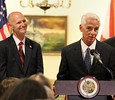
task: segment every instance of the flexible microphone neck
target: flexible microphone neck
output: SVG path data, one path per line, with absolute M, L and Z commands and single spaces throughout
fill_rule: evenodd
M 102 65 L 110 74 L 113 81 L 114 77 L 113 78 L 114 75 L 112 71 L 107 67 L 104 65 L 102 61 L 99 53 L 94 49 L 92 49 L 91 51 L 90 49 L 90 54 L 94 56 L 99 62 L 101 65 L 102 63 Z

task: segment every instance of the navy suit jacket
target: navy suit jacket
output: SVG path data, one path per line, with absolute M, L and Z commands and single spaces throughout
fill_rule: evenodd
M 7 77 L 16 77 L 20 78 L 27 77 L 31 75 L 39 72 L 43 73 L 43 65 L 42 54 L 40 44 L 37 43 L 31 40 L 26 37 L 25 40 L 25 58 L 24 73 L 21 66 L 21 62 L 17 47 L 14 40 L 12 34 L 11 36 L 4 40 L 0 42 L 0 80 L 2 80 Z
M 110 80 L 111 78 L 111 76 L 109 72 L 104 68 L 102 64 L 100 64 L 94 57 L 93 63 L 91 67 L 89 73 L 87 70 L 85 66 L 85 64 L 83 60 L 81 46 L 80 41 L 76 42 L 63 48 L 62 53 L 62 57 L 60 65 L 59 72 L 57 75 L 57 80 L 78 80 L 85 76 L 89 75 L 92 76 L 96 77 L 99 80 Z M 112 70 L 115 75 L 115 49 L 108 45 L 109 44 L 103 43 L 97 40 L 96 47 L 95 49 L 100 53 L 100 57 L 102 58 L 102 61 L 106 67 L 107 67 L 111 70 Z

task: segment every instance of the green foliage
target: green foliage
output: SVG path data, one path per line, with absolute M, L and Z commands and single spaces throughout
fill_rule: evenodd
M 63 36 L 59 36 L 51 35 L 47 37 L 43 46 L 42 45 L 42 50 L 45 51 L 61 51 L 62 47 L 63 48 L 65 44 L 65 38 Z

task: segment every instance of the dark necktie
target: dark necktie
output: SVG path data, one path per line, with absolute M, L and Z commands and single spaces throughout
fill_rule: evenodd
M 85 64 L 88 71 L 89 73 L 89 69 L 91 68 L 91 63 L 90 52 L 90 48 L 87 48 L 85 58 Z
M 22 47 L 23 43 L 24 42 L 20 42 L 19 45 L 19 52 L 18 50 L 20 57 L 22 66 L 23 72 L 24 70 L 24 58 L 25 58 Z

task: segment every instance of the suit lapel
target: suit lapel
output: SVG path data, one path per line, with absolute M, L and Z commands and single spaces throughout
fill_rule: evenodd
M 95 57 L 94 57 L 93 61 L 90 71 L 91 72 L 92 70 L 93 72 L 95 68 L 99 63 Z M 98 40 L 97 41 L 95 50 L 96 49 L 99 53 L 100 51 L 100 55 L 102 51 L 101 46 Z
M 24 73 L 25 74 L 27 70 L 29 62 L 31 57 L 32 49 L 32 45 L 27 37 L 25 40 L 25 60 Z
M 9 44 L 10 42 L 10 46 L 13 57 L 14 60 L 15 58 L 15 63 L 16 61 L 19 66 L 22 71 L 21 61 L 20 58 L 16 44 L 12 36 L 13 35 L 10 36 L 8 41 L 10 41 Z
M 94 71 L 95 68 L 98 63 L 97 59 L 94 57 L 93 60 L 93 62 L 89 71 L 90 74 L 93 70 Z
M 76 43 L 79 43 L 77 44 L 76 44 L 74 48 L 76 48 L 74 50 L 74 54 L 76 61 L 77 65 L 79 65 L 81 70 L 83 70 L 83 72 L 87 73 L 87 69 L 86 69 L 85 65 L 82 54 L 81 45 L 80 41 Z

